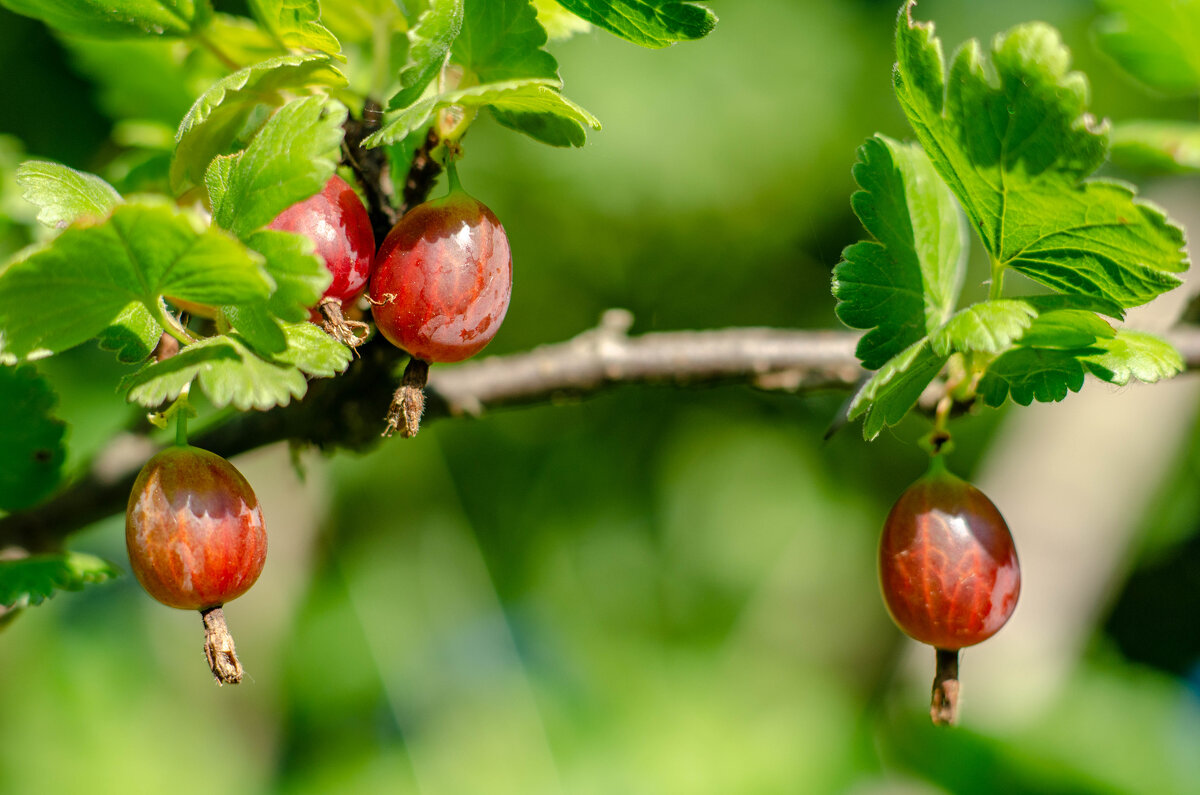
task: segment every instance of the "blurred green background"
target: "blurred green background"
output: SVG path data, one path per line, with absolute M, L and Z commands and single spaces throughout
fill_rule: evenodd
M 583 400 L 429 424 L 415 440 L 386 443 L 367 456 L 301 454 L 302 479 L 282 446 L 236 460 L 265 502 L 272 554 L 260 584 L 226 610 L 250 679 L 240 687 L 217 689 L 203 667 L 199 619 L 152 602 L 132 578 L 56 598 L 12 622 L 0 638 L 0 793 L 565 793 L 593 795 L 788 793 L 1200 793 L 1200 491 L 1192 389 L 1164 419 L 1171 441 L 1154 448 L 1163 473 L 1138 491 L 1123 531 L 1028 559 L 1026 578 L 1089 598 L 1048 600 L 1072 641 L 973 679 L 975 663 L 1011 660 L 1002 643 L 1028 644 L 1039 603 L 1024 602 L 1006 632 L 965 657 L 963 727 L 936 731 L 926 717 L 933 652 L 913 649 L 888 620 L 877 593 L 874 543 L 889 505 L 924 466 L 914 419 L 868 446 L 853 428 L 821 441 L 844 395 L 793 396 L 728 386 L 705 389 L 625 388 Z M 708 39 L 651 53 L 595 31 L 553 46 L 570 95 L 605 123 L 581 151 L 551 150 L 483 120 L 468 136 L 462 181 L 504 220 L 515 254 L 515 292 L 504 328 L 486 353 L 503 355 L 587 330 L 611 306 L 633 311 L 636 332 L 733 326 L 835 327 L 828 277 L 843 247 L 863 235 L 849 208 L 855 148 L 873 132 L 908 137 L 890 86 L 896 1 L 712 0 L 721 22 Z M 104 173 L 127 156 L 109 115 L 138 94 L 106 95 L 82 48 L 67 50 L 34 21 L 0 12 L 0 165 L 0 245 L 6 254 L 24 242 L 30 212 L 12 191 L 11 167 L 27 155 Z M 934 20 L 947 47 L 1036 18 L 1056 24 L 1093 85 L 1093 110 L 1102 117 L 1195 116 L 1194 105 L 1147 97 L 1095 52 L 1088 30 L 1097 12 L 1088 0 L 922 0 L 917 16 Z M 57 385 L 77 467 L 132 416 L 113 391 L 121 372 L 110 355 L 83 348 L 39 365 Z M 992 453 L 1033 410 L 963 419 L 953 464 L 965 475 L 1002 478 Z M 74 546 L 126 565 L 120 516 L 80 533 Z M 1109 479 L 1087 483 L 1088 502 L 1119 493 L 1131 465 L 1116 442 L 1103 449 Z M 1019 550 L 1056 539 L 1060 526 L 1013 526 Z M 1196 183 L 1179 180 L 1158 188 L 1186 218 Z M 1016 499 L 1036 515 L 1047 484 L 1029 483 Z M 1018 452 L 1032 462 L 1063 454 L 1035 438 Z M 1062 674 L 1023 695 L 1042 664 Z M 144 100 L 169 120 L 178 96 Z M 1080 396 L 1073 396 L 1048 420 L 1062 427 Z M 1111 552 L 1098 563 L 1084 553 L 1095 544 Z M 1084 573 L 1090 589 L 1069 588 Z

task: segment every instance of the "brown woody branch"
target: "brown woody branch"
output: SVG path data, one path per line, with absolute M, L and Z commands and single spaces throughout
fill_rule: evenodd
M 449 416 L 478 415 L 494 408 L 552 402 L 564 396 L 586 396 L 624 384 L 710 385 L 716 383 L 738 383 L 799 393 L 854 387 L 863 374 L 854 355 L 857 333 L 753 328 L 627 334 L 631 318 L 627 312 L 616 310 L 606 313 L 600 325 L 569 340 L 517 354 L 492 357 L 453 366 L 434 367 L 430 370 L 426 423 Z M 244 413 L 217 427 L 193 436 L 192 443 L 227 457 L 283 440 L 328 449 L 365 449 L 378 443 L 403 358 L 395 348 L 377 339 L 363 347 L 363 353 L 342 376 L 312 382 L 304 400 L 267 412 Z M 32 509 L 0 518 L 0 549 L 13 545 L 32 552 L 55 550 L 70 533 L 122 510 L 137 471 L 155 450 L 148 438 L 125 434 L 100 453 L 84 475 L 47 502 Z M 1200 331 L 1188 327 L 1167 336 L 1183 355 L 1189 370 L 1200 370 Z
M 800 392 L 853 386 L 861 372 L 853 355 L 856 333 L 741 328 L 628 336 L 629 313 L 611 310 L 598 327 L 565 342 L 543 346 L 532 351 L 431 369 L 425 422 L 453 415 L 478 414 L 495 407 L 549 402 L 564 395 L 585 396 L 619 384 L 709 384 L 717 382 L 745 382 L 759 387 Z M 192 444 L 228 457 L 283 440 L 329 449 L 365 449 L 378 443 L 404 356 L 385 341 L 372 340 L 343 375 L 312 382 L 304 400 L 271 411 L 243 413 L 217 427 L 192 435 Z M 13 545 L 32 552 L 55 550 L 70 533 L 123 509 L 137 471 L 155 450 L 148 438 L 124 433 L 101 452 L 82 476 L 39 507 L 0 518 L 0 549 Z
M 625 310 L 609 310 L 598 327 L 565 342 L 544 346 L 522 354 L 490 358 L 455 368 L 433 369 L 430 374 L 431 403 L 437 403 L 436 414 L 481 414 L 484 410 L 501 406 L 543 402 L 561 396 L 581 396 L 620 384 L 710 384 L 723 381 L 747 382 L 761 388 L 800 391 L 848 388 L 863 374 L 854 355 L 857 333 L 750 328 L 703 331 L 661 332 L 632 337 L 627 334 L 634 318 Z

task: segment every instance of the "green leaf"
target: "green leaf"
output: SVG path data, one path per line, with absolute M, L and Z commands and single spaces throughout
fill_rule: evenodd
M 1194 0 L 1099 0 L 1100 7 L 1108 13 L 1097 21 L 1095 28 L 1097 45 L 1124 70 L 1148 87 L 1167 94 L 1184 95 L 1200 92 L 1200 4 Z
M 696 3 L 673 0 L 558 0 L 562 6 L 583 19 L 620 37 L 646 48 L 662 48 L 680 41 L 699 39 L 711 32 L 717 21 L 716 15 L 710 10 Z
M 118 360 L 123 363 L 134 363 L 142 361 L 154 352 L 163 332 L 162 327 L 144 305 L 139 303 L 130 303 L 111 325 L 100 333 L 98 343 L 102 349 L 116 352 Z
M 242 411 L 253 409 L 264 410 L 288 404 L 292 398 L 302 397 L 307 387 L 303 373 L 290 363 L 265 360 L 256 355 L 242 340 L 232 335 L 209 337 L 188 346 L 175 356 L 160 362 L 150 363 L 122 381 L 121 388 L 127 391 L 127 399 L 149 408 L 156 407 L 179 396 L 185 386 L 195 380 L 215 407 L 220 408 L 230 405 Z
M 997 299 L 974 304 L 958 312 L 940 329 L 931 336 L 932 349 L 940 355 L 947 356 L 954 351 L 965 352 L 1001 353 L 1009 348 L 1031 325 L 1038 312 L 1028 301 L 1016 299 Z
M 381 129 L 364 140 L 364 146 L 372 147 L 395 142 L 426 126 L 438 109 L 452 105 L 471 107 L 492 106 L 501 110 L 531 113 L 549 113 L 599 129 L 599 123 L 591 114 L 566 100 L 556 91 L 557 83 L 553 80 L 532 78 L 479 85 L 426 98 L 410 108 L 391 116 Z
M 201 183 L 210 162 L 218 155 L 227 154 L 254 114 L 265 106 L 276 107 L 284 104 L 286 96 L 292 93 L 307 93 L 311 87 L 339 87 L 346 84 L 346 77 L 322 54 L 291 54 L 276 57 L 240 70 L 217 82 L 196 100 L 180 124 L 176 136 L 178 144 L 171 167 L 171 185 L 179 193 L 191 185 Z
M 546 95 L 545 102 L 554 109 L 546 112 L 530 112 L 506 110 L 505 107 L 517 102 L 516 98 L 495 103 L 489 109 L 501 125 L 525 134 L 540 142 L 559 147 L 582 147 L 586 142 L 587 128 L 601 129 L 600 122 L 587 111 L 549 88 L 542 88 L 541 92 Z M 529 100 L 521 99 L 522 103 Z
M 1097 341 L 1112 338 L 1116 332 L 1109 324 L 1092 312 L 1076 309 L 1061 309 L 1042 313 L 1033 322 L 1027 331 L 1019 340 L 1021 347 L 1054 348 L 1066 350 L 1084 348 L 1094 345 Z
M 93 338 L 118 321 L 131 302 L 141 303 L 156 317 L 161 317 L 161 298 L 166 295 L 199 303 L 216 305 L 268 299 L 272 286 L 255 256 L 239 242 L 216 228 L 197 230 L 198 223 L 184 211 L 169 204 L 146 199 L 117 206 L 104 224 L 90 227 L 70 227 L 48 245 L 9 266 L 0 277 L 0 320 L 6 351 L 22 357 L 40 348 L 56 353 Z
M 35 555 L 13 560 L 0 560 L 0 605 L 7 607 L 20 607 L 39 604 L 59 590 L 80 590 L 87 584 L 100 583 L 120 576 L 120 572 L 115 566 L 92 555 L 74 552 L 55 554 Z
M 520 78 L 546 78 L 559 82 L 558 65 L 554 57 L 543 49 L 547 41 L 546 33 L 537 21 L 535 11 L 527 0 L 464 0 L 462 28 L 452 46 L 452 59 L 477 77 L 479 83 L 491 83 Z
M 8 511 L 20 510 L 36 503 L 55 489 L 61 481 L 61 470 L 66 451 L 64 440 L 66 424 L 52 415 L 58 398 L 48 382 L 30 365 L 16 367 L 0 365 L 0 416 L 6 419 L 0 423 L 0 448 L 3 452 L 4 465 L 0 469 L 0 509 Z
M 1181 355 L 1172 345 L 1160 338 L 1148 333 L 1129 330 L 1119 330 L 1111 338 L 1097 340 L 1096 345 L 1102 352 L 1081 357 L 1089 372 L 1104 380 L 1123 387 L 1133 378 L 1149 384 L 1183 372 L 1184 363 Z
M 870 330 L 859 342 L 857 354 L 867 369 L 876 369 L 947 321 L 957 301 L 965 268 L 966 231 L 953 198 L 918 145 L 900 143 L 877 134 L 860 147 L 853 174 L 861 189 L 850 200 L 865 229 L 876 239 L 851 245 L 843 253 L 843 261 L 834 268 L 833 293 L 838 300 L 836 311 L 839 318 L 850 327 Z
M 1063 400 L 1069 392 L 1077 392 L 1083 387 L 1085 372 L 1079 357 L 1088 353 L 1088 348 L 1083 351 L 1018 347 L 1005 353 L 992 362 L 981 380 L 977 391 L 987 406 L 1000 407 L 1009 395 L 1019 405 L 1028 406 L 1035 400 L 1042 402 L 1055 402 Z
M 317 193 L 333 174 L 339 159 L 346 109 L 340 105 L 330 105 L 324 97 L 315 96 L 292 101 L 278 110 L 267 122 L 245 150 L 231 157 L 214 160 L 205 183 L 209 186 L 214 223 L 244 238 L 269 223 L 284 209 Z M 209 177 L 215 168 L 220 185 L 213 196 L 213 186 L 218 183 Z
M 317 304 L 332 280 L 332 275 L 320 258 L 314 254 L 314 243 L 306 236 L 276 230 L 264 229 L 253 233 L 245 240 L 248 246 L 264 256 L 266 271 L 277 285 L 266 306 L 274 316 L 286 321 L 299 322 L 308 318 L 310 308 Z
M 113 38 L 150 35 L 171 36 L 188 36 L 212 14 L 207 0 L 0 0 L 4 6 L 20 14 L 38 19 L 61 32 L 86 36 Z
M 946 79 L 941 48 L 930 24 L 911 20 L 912 0 L 901 11 L 897 34 L 898 63 L 893 76 L 897 97 L 932 163 L 956 195 L 997 269 L 1011 268 L 1057 291 L 1115 302 L 1124 307 L 1137 306 L 1180 284 L 1173 274 L 1187 268 L 1183 234 L 1156 206 L 1135 199 L 1130 187 L 1113 181 L 1084 179 L 1103 163 L 1106 151 L 1106 134 L 1085 113 L 1087 86 L 1082 74 L 1068 72 L 1069 54 L 1054 29 L 1041 23 L 1024 24 L 994 39 L 990 71 L 985 69 L 979 43 L 972 40 L 957 51 Z
M 1019 299 L 1031 305 L 1040 313 L 1066 309 L 1073 309 L 1106 315 L 1113 318 L 1120 319 L 1124 318 L 1124 309 L 1119 305 L 1107 300 L 1073 295 L 1055 294 L 1026 295 Z
M 82 172 L 54 163 L 42 161 L 27 161 L 19 166 L 16 173 L 16 181 L 23 189 L 23 198 L 40 208 L 37 219 L 48 227 L 62 229 L 77 221 L 102 220 L 122 199 L 114 188 L 98 176 Z
M 320 23 L 320 0 L 249 0 L 249 6 L 256 19 L 285 47 L 315 50 L 332 55 L 338 54 L 342 48 L 334 35 Z
M 1200 171 L 1200 125 L 1195 123 L 1160 120 L 1145 120 L 1119 123 L 1113 127 L 1111 155 L 1115 163 L 1124 168 L 1155 173 L 1195 173 Z
M 443 66 L 453 43 L 462 28 L 463 20 L 463 0 L 432 0 L 430 7 L 422 16 L 409 33 L 408 63 L 399 73 L 400 90 L 388 102 L 388 110 L 403 109 L 418 100 Z
M 331 377 L 344 371 L 353 360 L 353 353 L 350 348 L 338 342 L 312 323 L 303 322 L 292 324 L 285 324 L 284 331 L 287 337 L 288 347 L 286 352 L 277 357 L 281 361 L 292 364 L 311 377 Z
M 245 341 L 257 353 L 268 357 L 286 351 L 287 341 L 281 328 L 264 303 L 246 303 L 221 307 L 220 312 L 226 321 Z
M 869 379 L 851 401 L 848 414 L 849 420 L 865 414 L 863 432 L 866 440 L 874 439 L 884 427 L 900 422 L 917 401 L 924 390 L 940 372 L 948 357 L 939 355 L 933 351 L 928 339 L 922 339 L 892 358 Z

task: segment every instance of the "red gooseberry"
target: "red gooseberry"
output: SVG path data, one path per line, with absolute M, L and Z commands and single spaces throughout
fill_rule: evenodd
M 510 248 L 504 229 L 490 209 L 457 187 L 444 197 L 418 205 L 399 220 L 380 247 L 369 290 L 376 327 L 387 339 L 416 358 L 429 362 L 456 362 L 474 355 L 493 339 L 506 313 L 511 295 L 512 263 Z

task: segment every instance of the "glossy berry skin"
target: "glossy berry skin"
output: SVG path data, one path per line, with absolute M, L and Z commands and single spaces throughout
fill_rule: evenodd
M 879 566 L 882 591 L 888 609 L 897 625 L 913 639 L 952 652 L 988 639 L 1006 623 L 1016 606 L 1020 589 L 1020 571 L 1013 540 L 1005 522 L 995 505 L 978 489 L 937 466 L 903 493 L 887 517 L 880 543 Z
M 208 451 L 192 447 L 173 446 L 153 456 L 137 476 L 127 507 L 126 539 L 132 570 L 148 593 L 162 603 L 175 608 L 202 610 L 220 605 L 246 592 L 255 583 L 265 564 L 267 539 L 259 502 L 247 481 L 228 461 Z
M 429 362 L 456 362 L 474 355 L 493 339 L 506 313 L 511 293 L 512 269 L 511 252 L 505 231 L 491 210 L 459 189 L 444 197 L 421 204 L 405 215 L 389 233 L 378 254 L 369 292 L 376 326 L 387 339 L 416 358 Z
M 369 278 L 375 255 L 375 238 L 365 207 L 347 182 L 335 174 L 320 192 L 286 209 L 268 225 L 269 229 L 299 233 L 314 241 L 315 251 L 324 261 L 333 278 L 323 297 L 337 299 L 345 304 L 363 292 Z

